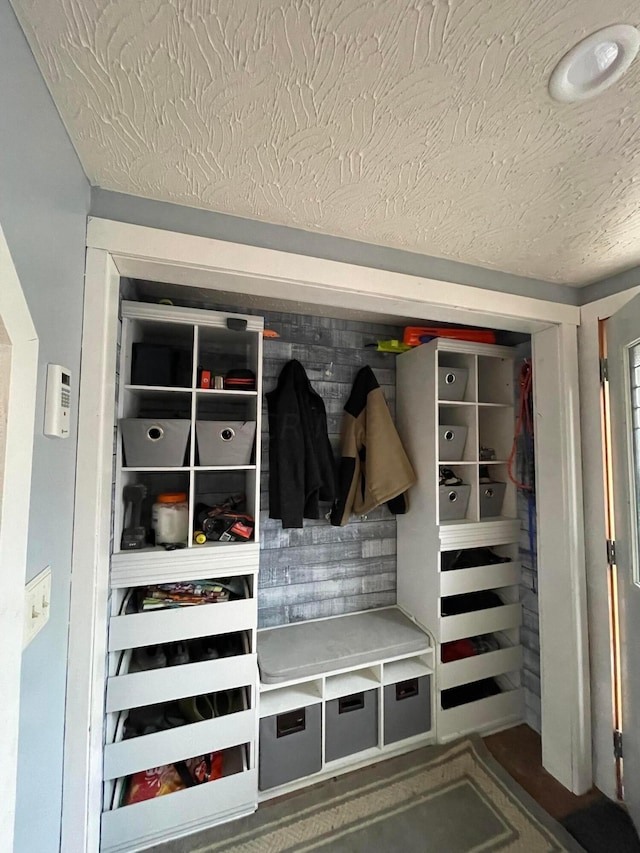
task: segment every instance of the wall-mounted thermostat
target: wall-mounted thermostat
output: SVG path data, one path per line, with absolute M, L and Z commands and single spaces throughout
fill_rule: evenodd
M 71 385 L 71 374 L 69 370 L 61 365 L 49 364 L 47 368 L 47 374 L 44 429 L 44 434 L 52 437 L 67 438 L 70 433 L 70 407 Z

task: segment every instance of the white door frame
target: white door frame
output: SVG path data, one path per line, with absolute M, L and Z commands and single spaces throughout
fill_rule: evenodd
M 0 225 L 0 316 L 10 341 L 11 355 L 3 492 L 0 514 L 0 563 L 3 593 L 0 597 L 0 633 L 3 645 L 0 673 L 0 694 L 3 698 L 3 719 L 0 743 L 0 836 L 4 849 L 13 850 L 20 699 L 20 679 L 24 630 L 24 593 L 27 553 L 27 537 L 24 533 L 29 514 L 38 358 L 38 338 L 4 234 Z
M 581 414 L 581 429 L 584 454 L 583 476 L 584 480 L 586 566 L 587 572 L 592 694 L 594 784 L 613 800 L 616 796 L 616 777 L 613 747 L 613 683 L 606 547 L 605 485 L 602 466 L 603 440 L 601 419 L 598 322 L 610 316 L 627 304 L 640 290 L 639 286 L 591 303 L 582 307 L 579 335 Z
M 549 459 L 538 485 L 545 500 L 538 503 L 538 559 L 539 587 L 542 634 L 541 642 L 543 763 L 567 788 L 580 794 L 591 786 L 590 707 L 584 562 L 576 328 L 581 318 L 577 307 L 288 253 L 99 219 L 90 219 L 87 233 L 88 247 L 79 419 L 67 726 L 73 736 L 66 739 L 63 808 L 63 848 L 73 840 L 73 850 L 94 853 L 98 851 L 107 612 L 118 295 L 118 276 L 130 277 L 301 302 L 331 309 L 337 307 L 416 320 L 447 320 L 532 333 L 537 396 L 536 439 L 539 457 Z

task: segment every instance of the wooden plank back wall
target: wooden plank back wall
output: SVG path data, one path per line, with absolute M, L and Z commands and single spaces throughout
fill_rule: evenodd
M 260 628 L 396 604 L 396 521 L 386 507 L 377 509 L 365 518 L 353 517 L 344 528 L 332 527 L 325 519 L 304 521 L 303 529 L 282 530 L 281 521 L 268 519 L 268 481 L 269 461 L 267 408 L 265 399 L 263 406 L 261 523 L 262 536 L 258 606 Z M 295 314 L 264 312 L 266 326 L 278 332 L 281 338 L 264 340 L 264 393 L 274 389 L 281 369 L 290 358 L 302 362 L 314 389 L 323 397 L 327 411 L 329 436 L 338 461 L 342 412 L 358 370 L 367 363 L 372 367 L 393 414 L 395 407 L 395 357 L 365 346 L 379 339 L 402 338 L 402 329 L 397 327 Z

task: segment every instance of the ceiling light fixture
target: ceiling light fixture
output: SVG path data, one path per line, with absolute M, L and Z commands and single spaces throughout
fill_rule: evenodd
M 619 79 L 627 70 L 640 49 L 640 32 L 635 26 L 618 24 L 601 29 L 590 35 L 576 45 L 560 60 L 552 73 L 549 83 L 549 92 L 552 98 L 561 102 L 575 102 L 595 97 Z

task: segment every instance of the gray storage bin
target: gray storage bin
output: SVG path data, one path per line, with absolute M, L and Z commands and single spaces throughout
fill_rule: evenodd
M 326 728 L 325 761 L 331 761 L 378 746 L 378 691 L 373 689 L 326 702 Z
M 468 377 L 468 372 L 467 368 L 438 367 L 438 397 L 442 400 L 448 400 L 459 401 L 464 398 Z
M 498 516 L 502 513 L 502 508 L 506 487 L 506 483 L 502 482 L 492 482 L 488 483 L 480 483 L 480 518 Z
M 183 467 L 190 428 L 190 421 L 186 419 L 124 419 L 120 420 L 126 467 Z
M 455 486 L 439 486 L 439 521 L 446 521 L 463 519 L 465 517 L 470 495 L 471 486 L 462 484 Z
M 384 686 L 384 743 L 385 745 L 431 731 L 431 676 L 421 676 L 410 680 Z
M 314 773 L 321 769 L 321 704 L 316 704 L 260 719 L 259 756 L 259 790 L 265 790 Z
M 250 464 L 256 430 L 256 421 L 210 421 L 196 420 L 196 433 L 200 466 L 233 465 L 246 465 Z
M 463 457 L 467 434 L 467 427 L 452 425 L 439 425 L 438 430 L 439 452 L 439 459 L 442 461 L 452 461 L 461 460 Z

